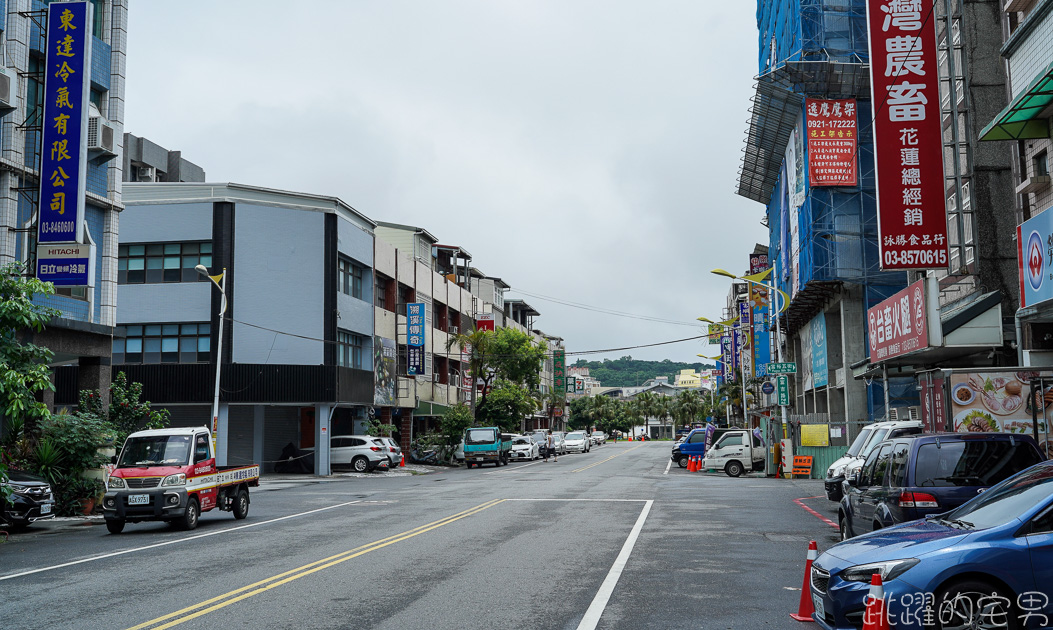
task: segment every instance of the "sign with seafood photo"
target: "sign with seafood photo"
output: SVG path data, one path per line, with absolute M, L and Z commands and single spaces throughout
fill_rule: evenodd
M 1032 392 L 1031 381 L 1040 377 L 1040 373 L 1032 371 L 1010 371 L 1006 372 L 957 372 L 950 375 L 950 397 L 953 428 L 947 428 L 957 432 L 1003 432 L 1033 435 L 1034 429 L 1033 412 L 1037 412 L 1039 435 L 1035 437 L 1041 441 L 1045 439 L 1047 408 L 1049 413 L 1053 413 L 1053 387 L 1040 388 L 1039 392 Z M 1053 374 L 1042 374 L 1053 386 Z

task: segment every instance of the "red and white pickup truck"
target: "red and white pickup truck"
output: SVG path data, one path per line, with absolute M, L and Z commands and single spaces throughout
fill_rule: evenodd
M 112 533 L 120 533 L 127 522 L 154 521 L 168 521 L 189 530 L 197 526 L 200 513 L 216 508 L 233 512 L 235 519 L 245 519 L 249 508 L 249 486 L 259 486 L 259 465 L 217 467 L 210 433 L 206 427 L 192 428 L 173 428 L 141 431 L 131 434 L 126 441 L 107 481 L 107 490 L 103 502 L 103 512 L 108 530 Z

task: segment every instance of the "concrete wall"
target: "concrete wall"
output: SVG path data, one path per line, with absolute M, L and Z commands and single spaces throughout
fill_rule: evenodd
M 374 266 L 375 270 L 391 278 L 396 278 L 396 250 L 394 246 L 378 238 L 374 241 Z
M 337 327 L 348 331 L 370 336 L 374 333 L 374 308 L 371 301 L 361 300 L 337 291 L 337 308 L 338 312 Z M 362 290 L 365 292 L 365 285 Z
M 204 240 L 212 240 L 213 207 L 211 203 L 189 203 L 183 204 L 129 205 L 121 214 L 120 227 L 120 243 L 170 242 Z
M 252 324 L 320 340 L 324 338 L 323 298 L 324 294 L 323 213 L 238 203 L 235 210 L 234 279 L 233 317 Z M 241 363 L 296 364 L 323 364 L 323 342 L 284 335 L 235 323 L 233 327 L 232 360 Z
M 120 286 L 117 320 L 117 324 L 176 322 L 209 322 L 211 317 L 211 292 L 215 290 L 210 282 L 187 283 L 133 284 Z

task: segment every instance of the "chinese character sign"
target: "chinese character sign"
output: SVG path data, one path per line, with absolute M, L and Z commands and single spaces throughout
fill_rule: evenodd
M 708 337 L 709 343 L 715 345 L 720 344 L 721 334 L 723 330 L 723 326 L 716 324 L 709 324 L 708 329 Z
M 87 170 L 86 160 L 90 80 L 91 7 L 89 2 L 53 3 L 48 9 L 43 104 L 38 235 L 38 243 L 82 242 L 83 238 L 83 211 Z
M 809 182 L 811 186 L 857 186 L 857 123 L 855 99 L 826 100 L 822 99 L 806 99 L 805 108 Z
M 560 392 L 565 390 L 566 380 L 566 367 L 565 350 L 555 350 L 553 356 L 553 374 L 554 380 L 553 387 L 555 392 Z
M 882 269 L 925 269 L 946 267 L 948 263 L 946 210 L 944 204 L 944 178 L 939 80 L 934 19 L 930 19 L 932 4 L 916 0 L 869 0 L 868 17 L 874 121 L 875 173 L 877 183 L 879 256 Z
M 882 302 L 867 311 L 867 320 L 869 341 L 870 361 L 875 363 L 928 348 L 927 305 L 925 295 L 924 278 Z
M 1020 281 L 1021 307 L 1029 307 L 1053 298 L 1053 212 L 1046 210 L 1034 216 L 1017 228 L 1018 265 Z
M 753 333 L 753 308 L 748 300 L 739 303 L 739 320 L 741 327 L 739 332 L 740 342 L 740 360 L 742 373 L 744 378 L 749 379 L 753 377 L 753 345 L 752 341 Z
M 36 277 L 42 281 L 53 283 L 56 287 L 94 286 L 95 272 L 94 273 L 95 246 L 88 244 L 66 244 L 62 245 L 37 245 L 37 262 Z
M 768 268 L 768 254 L 755 254 L 750 256 L 750 262 L 749 266 L 751 275 L 762 272 Z
M 426 373 L 424 344 L 426 337 L 426 318 L 425 303 L 408 303 L 407 308 L 407 336 L 408 356 L 407 375 L 422 375 Z

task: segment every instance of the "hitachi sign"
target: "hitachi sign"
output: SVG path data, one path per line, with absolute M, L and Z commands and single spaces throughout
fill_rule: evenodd
M 46 250 L 48 257 L 58 256 L 81 255 L 82 251 L 79 247 L 50 247 Z

